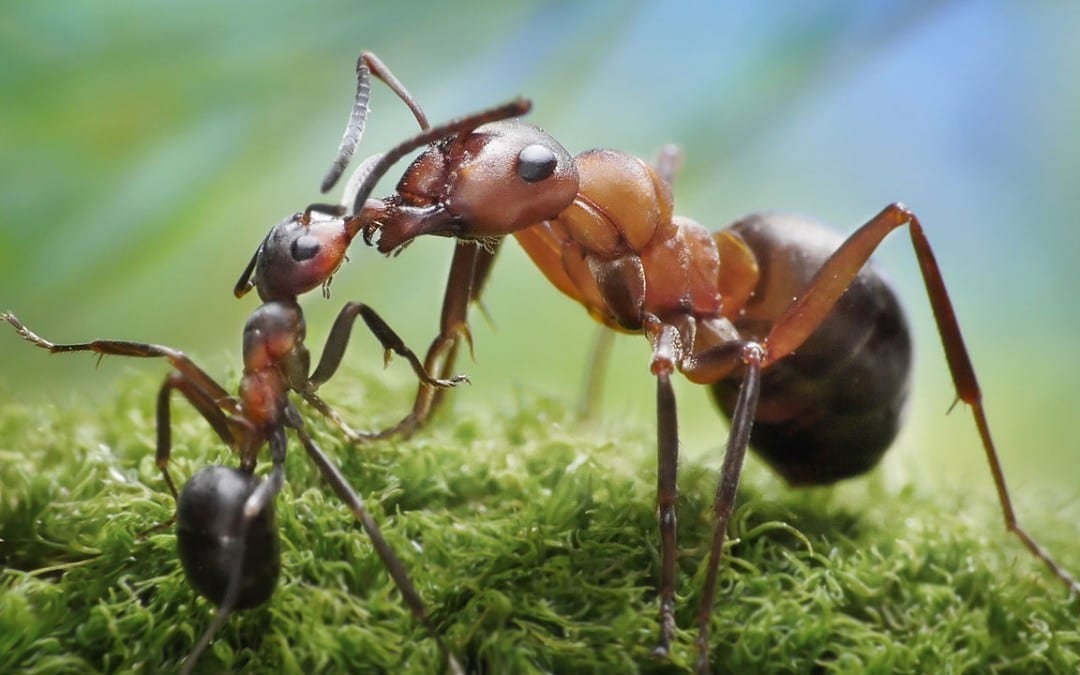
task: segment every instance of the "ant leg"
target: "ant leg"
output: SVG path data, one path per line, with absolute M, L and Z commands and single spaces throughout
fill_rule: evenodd
M 603 386 L 612 348 L 614 343 L 615 331 L 599 323 L 594 332 L 594 337 L 588 360 L 582 392 L 578 407 L 578 418 L 584 420 L 592 419 L 596 417 L 603 391 Z
M 178 499 L 178 492 L 168 469 L 168 464 L 171 453 L 171 422 L 170 395 L 172 390 L 179 390 L 188 401 L 206 420 L 222 440 L 230 447 L 235 447 L 236 440 L 229 424 L 230 418 L 223 413 L 218 403 L 193 381 L 189 379 L 182 373 L 169 373 L 160 388 L 157 400 L 157 444 L 155 460 L 174 499 Z
M 997 451 L 991 436 L 979 385 L 939 268 L 919 220 L 907 207 L 895 202 L 888 206 L 852 234 L 830 257 L 812 279 L 806 291 L 776 321 L 764 343 L 767 348 L 762 367 L 766 367 L 797 349 L 819 325 L 885 236 L 895 229 L 907 224 L 926 290 L 958 398 L 970 406 L 993 478 L 1007 529 L 1018 537 L 1029 551 L 1044 564 L 1075 593 L 1080 593 L 1080 583 L 1066 571 L 1019 525 L 1009 496 Z
M 336 494 L 348 507 L 368 535 L 376 551 L 401 594 L 403 601 L 436 642 L 443 653 L 451 673 L 460 674 L 464 672 L 432 624 L 423 601 L 407 573 L 404 566 L 382 534 L 377 523 L 367 510 L 361 498 L 350 485 L 339 469 L 315 443 L 307 433 L 296 409 L 291 404 L 286 410 L 287 423 L 295 429 L 308 454 Z
M 460 315 L 447 316 L 451 313 L 444 304 L 441 318 L 442 334 L 446 335 L 455 329 L 451 327 L 456 324 L 458 333 L 466 339 L 471 357 L 475 360 L 472 337 L 465 314 L 469 305 L 474 305 L 490 323 L 491 318 L 481 301 L 480 297 L 492 270 L 503 239 L 498 239 L 493 242 L 475 245 L 472 269 L 472 279 L 469 285 L 469 296 L 466 305 L 461 311 Z M 452 370 L 460 343 L 457 340 L 447 354 L 438 373 L 440 377 L 446 378 Z M 433 392 L 431 403 L 431 411 L 437 410 L 446 394 L 446 389 L 438 389 Z M 457 308 L 451 308 L 455 313 Z
M 660 612 L 659 616 L 660 632 L 657 645 L 652 652 L 658 656 L 667 656 L 674 638 L 676 626 L 674 615 L 677 542 L 677 518 L 676 507 L 677 493 L 678 437 L 677 411 L 674 393 L 668 371 L 657 374 L 657 429 L 658 439 L 657 506 L 661 545 Z
M 235 436 L 229 423 L 230 418 L 225 411 L 235 416 L 240 412 L 236 400 L 182 352 L 165 346 L 117 340 L 97 340 L 85 343 L 57 344 L 43 338 L 32 331 L 13 314 L 4 312 L 0 316 L 15 328 L 18 334 L 31 343 L 52 353 L 90 351 L 100 356 L 111 355 L 138 357 L 158 357 L 166 359 L 179 372 L 168 375 L 159 392 L 157 406 L 157 441 L 156 462 L 172 495 L 176 498 L 178 493 L 167 467 L 171 449 L 171 422 L 168 397 L 172 389 L 178 389 L 230 447 L 235 447 Z
M 223 413 L 219 405 L 200 388 L 181 373 L 174 372 L 167 375 L 158 393 L 156 410 L 157 440 L 155 462 L 160 471 L 167 486 L 175 501 L 179 501 L 179 494 L 168 467 L 171 455 L 171 420 L 170 393 L 175 389 L 181 392 L 188 401 L 206 420 L 230 449 L 236 447 L 236 437 L 229 423 L 237 418 L 230 418 Z M 161 531 L 170 526 L 177 520 L 175 514 L 166 520 L 138 533 L 140 539 L 151 533 Z
M 709 621 L 715 597 L 718 572 L 728 525 L 732 514 L 760 393 L 760 379 L 764 349 L 760 344 L 750 342 L 741 346 L 741 355 L 746 367 L 733 413 L 730 432 L 714 501 L 715 522 L 702 598 L 698 613 L 699 634 L 697 642 L 698 654 L 696 669 L 698 673 L 709 673 Z
M 166 359 L 172 366 L 205 392 L 209 398 L 233 414 L 239 413 L 238 403 L 216 381 L 187 357 L 183 352 L 166 346 L 119 340 L 96 340 L 86 343 L 56 344 L 41 337 L 32 331 L 13 314 L 9 312 L 2 312 L 0 317 L 13 326 L 18 334 L 29 342 L 52 353 L 80 351 L 91 351 L 101 356 L 110 355 L 151 358 L 157 357 Z
M 406 359 L 421 382 L 429 386 L 439 388 L 452 387 L 467 381 L 467 377 L 459 375 L 444 379 L 434 378 L 425 368 L 416 355 L 381 317 L 370 307 L 362 303 L 350 302 L 345 305 L 337 317 L 331 330 L 318 366 L 308 381 L 315 389 L 334 375 L 344 355 L 356 316 L 360 316 L 384 348 L 387 363 L 392 353 L 396 353 Z
M 361 317 L 384 348 L 387 362 L 394 351 L 406 358 L 421 382 L 421 387 L 440 388 L 451 387 L 468 380 L 466 376 L 459 375 L 443 379 L 432 377 L 416 355 L 381 317 L 370 307 L 361 303 L 348 303 L 342 309 L 332 327 L 318 365 L 308 380 L 306 389 L 300 392 L 303 398 L 339 428 L 350 442 L 357 443 L 385 437 L 386 433 L 357 432 L 353 429 L 323 400 L 314 392 L 335 374 L 344 355 L 356 317 Z
M 380 437 L 377 433 L 354 430 L 335 410 L 312 390 L 300 392 L 302 397 L 340 430 L 348 442 L 356 444 L 370 441 Z
M 655 316 L 646 316 L 643 329 L 652 347 L 650 369 L 657 379 L 657 446 L 658 458 L 657 481 L 657 514 L 660 536 L 661 568 L 659 588 L 659 620 L 660 628 L 657 645 L 653 648 L 653 655 L 666 657 L 675 636 L 675 581 L 677 569 L 677 500 L 678 438 L 677 407 L 670 376 L 681 359 L 682 343 L 678 330 L 672 325 L 663 323 Z
M 699 649 L 698 672 L 708 672 L 708 623 L 715 594 L 716 579 L 728 523 L 732 512 L 758 401 L 763 348 L 759 344 L 736 341 L 727 342 L 697 354 L 683 354 L 682 339 L 677 328 L 647 316 L 644 328 L 653 350 L 650 368 L 657 377 L 658 518 L 661 537 L 660 636 L 653 653 L 658 656 L 667 656 L 675 633 L 674 607 L 676 566 L 678 431 L 676 402 L 669 376 L 676 366 L 695 382 L 695 376 L 728 373 L 741 363 L 747 366 L 734 417 L 714 502 L 715 524 L 702 602 L 699 611 Z
M 497 250 L 489 250 L 474 242 L 458 241 L 455 247 L 445 291 L 440 320 L 440 331 L 429 347 L 424 360 L 424 368 L 429 372 L 445 377 L 453 366 L 460 338 L 464 337 L 472 352 L 472 339 L 467 322 L 468 304 L 477 301 L 491 269 Z M 424 425 L 442 399 L 441 392 L 422 381 L 418 388 L 412 411 L 394 426 L 380 433 L 380 437 L 400 436 L 407 437 Z

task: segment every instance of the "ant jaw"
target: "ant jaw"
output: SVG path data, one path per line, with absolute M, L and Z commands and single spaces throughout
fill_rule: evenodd
M 382 228 L 383 222 L 389 215 L 389 205 L 381 199 L 368 198 L 362 208 L 358 209 L 354 214 L 345 220 L 344 225 L 346 237 L 350 243 L 359 233 L 366 245 L 372 246 L 375 234 Z
M 385 255 L 387 255 L 395 258 L 399 255 L 413 242 L 410 240 L 400 245 L 391 252 Z
M 379 229 L 379 238 L 377 247 L 380 252 L 387 254 L 397 251 L 419 236 L 430 234 L 434 235 L 463 237 L 460 219 L 448 211 L 444 205 L 438 204 L 427 207 L 398 206 L 389 216 Z M 365 230 L 365 242 L 370 244 L 367 230 Z

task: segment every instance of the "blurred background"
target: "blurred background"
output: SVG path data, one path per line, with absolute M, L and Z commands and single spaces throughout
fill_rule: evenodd
M 258 301 L 234 299 L 230 289 L 270 225 L 320 197 L 316 188 L 339 142 L 354 90 L 354 62 L 361 49 L 375 50 L 438 121 L 523 93 L 536 101 L 532 117 L 573 152 L 605 145 L 649 158 L 667 141 L 683 146 L 687 158 L 676 185 L 677 211 L 716 229 L 754 210 L 781 209 L 811 214 L 848 233 L 891 201 L 902 200 L 919 213 L 937 253 L 970 346 L 1011 484 L 1019 496 L 1052 489 L 1063 506 L 1080 500 L 1080 433 L 1069 421 L 1079 413 L 1076 292 L 1080 289 L 1080 240 L 1074 199 L 1080 186 L 1080 3 L 840 2 L 775 6 L 721 2 L 473 2 L 466 11 L 441 4 L 355 2 L 285 3 L 155 2 L 138 5 L 107 0 L 86 4 L 6 3 L 0 16 L 0 308 L 15 310 L 35 330 L 58 342 L 108 337 L 160 342 L 184 349 L 233 388 L 243 323 Z M 576 402 L 594 327 L 582 310 L 554 291 L 511 242 L 505 247 L 484 301 L 494 321 L 473 320 L 478 362 L 460 362 L 474 384 L 454 397 L 456 407 L 510 406 L 515 392 L 540 391 Z M 908 426 L 887 462 L 887 476 L 992 492 L 970 417 L 959 408 L 946 418 L 953 394 L 906 233 L 897 233 L 876 256 L 897 283 L 916 332 L 918 362 Z M 357 244 L 334 282 L 331 301 L 311 293 L 305 300 L 312 351 L 319 352 L 330 321 L 345 300 L 363 300 L 378 308 L 416 350 L 423 352 L 436 327 L 451 243 L 433 239 L 417 243 L 393 260 Z M 0 401 L 106 397 L 119 374 L 161 365 L 47 356 L 0 328 Z M 621 338 L 602 408 L 606 419 L 651 426 L 653 391 L 645 340 Z M 686 456 L 717 466 L 726 430 L 703 389 L 681 382 L 678 390 Z M 380 150 L 414 132 L 413 119 L 389 91 L 377 83 L 362 153 Z M 377 369 L 381 360 L 375 342 L 358 335 L 346 359 L 355 367 Z M 413 388 L 402 383 L 402 413 Z M 409 381 L 402 365 L 387 375 Z

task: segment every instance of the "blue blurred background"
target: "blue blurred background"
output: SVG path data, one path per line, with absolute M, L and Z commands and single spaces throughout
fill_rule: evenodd
M 377 52 L 438 121 L 521 93 L 535 98 L 533 118 L 573 152 L 607 145 L 649 158 L 666 141 L 682 145 L 687 157 L 676 186 L 677 211 L 717 228 L 753 210 L 782 209 L 812 214 L 849 232 L 891 201 L 902 200 L 919 213 L 940 259 L 981 379 L 993 427 L 1022 509 L 1023 494 L 1054 489 L 1057 504 L 1076 506 L 1080 490 L 1076 339 L 1080 244 L 1074 199 L 1080 186 L 1080 3 L 929 2 L 733 3 L 722 2 L 471 2 L 467 11 L 445 3 L 126 3 L 107 0 L 93 3 L 5 3 L 0 15 L 0 307 L 15 310 L 35 329 L 58 342 L 111 336 L 180 346 L 221 378 L 235 376 L 241 328 L 256 299 L 234 300 L 231 287 L 269 225 L 319 197 L 316 186 L 335 150 L 352 99 L 354 59 L 363 48 Z M 495 324 L 474 320 L 478 363 L 461 363 L 475 384 L 455 397 L 457 407 L 507 406 L 514 392 L 538 390 L 576 401 L 593 326 L 581 310 L 556 293 L 511 242 L 499 262 L 485 300 Z M 953 396 L 906 234 L 892 236 L 878 257 L 898 284 L 917 333 L 918 365 L 908 428 L 887 462 L 887 475 L 992 492 L 971 421 L 961 409 L 945 417 Z M 310 341 L 317 352 L 330 321 L 344 300 L 361 299 L 377 307 L 414 347 L 422 350 L 435 330 L 450 242 L 420 241 L 394 260 L 357 245 L 333 284 L 333 298 L 307 297 Z M 151 364 L 50 357 L 0 330 L 0 400 L 107 396 L 116 375 Z M 605 419 L 651 425 L 653 388 L 643 339 L 620 339 L 604 404 Z M 716 466 L 726 431 L 701 388 L 679 384 L 686 455 Z M 383 149 L 413 131 L 411 116 L 378 84 L 365 149 Z M 378 368 L 377 347 L 357 337 L 348 363 Z M 386 377 L 409 380 L 401 366 Z M 402 384 L 402 411 L 412 391 Z

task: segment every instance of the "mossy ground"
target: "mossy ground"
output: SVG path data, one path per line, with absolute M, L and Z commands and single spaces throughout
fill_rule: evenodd
M 669 661 L 648 655 L 656 635 L 658 548 L 654 511 L 653 440 L 649 423 L 584 425 L 553 400 L 519 394 L 494 411 L 462 405 L 410 441 L 347 448 L 328 426 L 310 416 L 319 442 L 336 457 L 405 562 L 446 641 L 474 673 L 687 672 L 694 659 L 694 619 L 709 536 L 715 473 L 685 461 L 680 472 L 679 637 Z M 719 672 L 1076 672 L 1080 667 L 1078 603 L 1003 530 L 991 504 L 970 517 L 958 512 L 962 498 L 910 489 L 890 495 L 871 477 L 848 490 L 787 491 L 755 464 L 745 474 L 712 620 L 711 661 Z M 13 401 L 0 410 L 0 673 L 175 671 L 212 618 L 214 608 L 188 588 L 178 564 L 172 530 L 141 534 L 172 515 L 173 505 L 153 462 L 155 377 L 139 375 L 99 400 L 63 406 Z M 439 650 L 408 613 L 364 535 L 294 443 L 287 464 L 288 482 L 276 505 L 283 550 L 282 583 L 267 606 L 233 615 L 199 664 L 199 672 L 438 672 Z M 207 425 L 191 412 L 178 413 L 173 466 L 180 481 L 206 464 L 232 462 Z M 357 376 L 356 405 L 345 410 L 350 419 L 390 417 L 409 390 L 386 390 L 377 377 Z M 1080 569 L 1075 522 L 1069 521 L 1047 543 L 1073 571 Z

